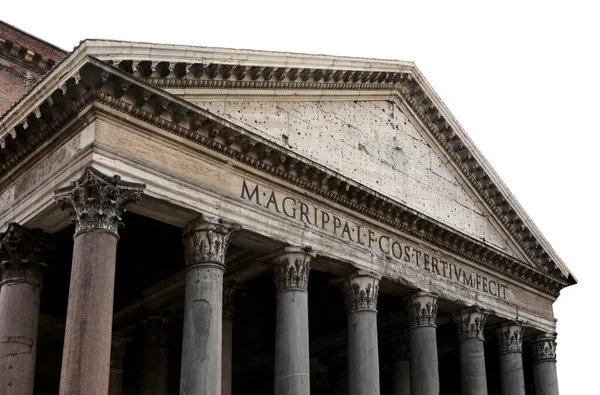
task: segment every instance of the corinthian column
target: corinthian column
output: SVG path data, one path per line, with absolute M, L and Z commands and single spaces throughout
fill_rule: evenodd
M 168 389 L 169 324 L 171 319 L 165 315 L 153 315 L 145 318 L 143 325 L 144 326 L 145 340 L 143 358 L 143 367 L 141 383 L 141 395 L 167 395 Z
M 411 395 L 410 386 L 410 366 L 409 337 L 406 330 L 400 330 L 402 331 L 393 337 L 391 347 L 392 345 L 393 379 L 392 395 Z
M 276 322 L 275 345 L 275 370 L 274 379 L 275 395 L 310 395 L 310 366 L 309 345 L 308 298 L 307 290 L 311 259 L 316 255 L 310 248 L 285 247 L 273 257 L 273 268 L 276 287 Z
M 219 219 L 201 216 L 186 226 L 184 238 L 185 263 L 187 267 L 186 277 L 183 332 L 183 343 L 180 388 L 181 393 L 187 395 L 221 394 L 222 334 L 222 318 L 223 277 L 225 269 L 225 258 L 231 234 L 240 228 L 239 226 Z
M 547 334 L 536 338 L 531 343 L 533 348 L 534 378 L 536 391 L 536 395 L 559 395 L 556 367 L 556 334 Z
M 344 292 L 347 311 L 348 341 L 348 383 L 349 395 L 380 395 L 377 320 L 377 309 L 378 287 L 381 276 L 374 273 L 363 271 L 356 271 L 349 275 L 335 281 Z
M 523 367 L 522 348 L 522 341 L 523 327 L 517 323 L 511 322 L 507 322 L 497 329 L 497 333 L 500 356 L 501 394 L 504 395 L 525 395 L 525 387 Z
M 411 395 L 439 395 L 439 379 L 437 346 L 436 331 L 437 301 L 437 295 L 425 292 L 418 292 L 404 298 L 405 309 L 408 316 L 409 324 L 410 366 L 410 375 Z
M 117 231 L 121 223 L 121 216 L 127 204 L 138 201 L 145 186 L 141 184 L 123 182 L 119 176 L 109 177 L 88 166 L 79 179 L 66 188 L 61 188 L 55 192 L 57 202 L 61 207 L 70 206 L 74 212 L 75 230 L 73 255 L 60 384 L 60 395 L 83 394 L 87 395 L 104 394 L 108 392 L 109 378 L 116 255 L 116 247 L 119 237 Z
M 485 311 L 477 306 L 474 306 L 463 310 L 457 314 L 453 315 L 453 319 L 456 325 L 459 339 L 459 346 L 461 375 L 462 395 L 487 395 L 487 387 L 484 350 L 484 332 L 485 322 L 489 312 Z
M 2 274 L 0 285 L 0 394 L 28 395 L 33 394 L 39 313 L 40 297 L 42 282 L 42 276 L 41 269 L 46 249 L 42 232 L 28 230 L 15 223 L 10 223 L 6 232 L 0 238 L 0 263 Z

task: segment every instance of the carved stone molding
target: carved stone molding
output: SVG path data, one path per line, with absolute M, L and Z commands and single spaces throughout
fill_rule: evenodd
M 438 297 L 436 294 L 420 291 L 404 298 L 404 306 L 408 317 L 409 325 L 409 329 L 420 327 L 425 327 L 427 326 L 436 327 L 436 320 L 438 308 L 437 301 Z
M 490 312 L 481 308 L 478 306 L 474 306 L 462 310 L 452 316 L 454 322 L 455 322 L 460 342 L 461 341 L 476 339 L 484 342 L 484 336 L 485 322 Z
M 132 338 L 119 336 L 113 336 L 111 344 L 110 364 L 110 368 L 113 369 L 123 370 L 123 366 L 125 354 L 126 345 L 132 341 Z
M 358 311 L 369 310 L 376 311 L 377 305 L 380 275 L 376 273 L 360 270 L 358 270 L 348 275 L 331 281 L 340 288 L 344 294 L 347 313 L 352 313 Z
M 516 352 L 521 353 L 522 351 L 522 342 L 524 327 L 518 323 L 514 322 L 508 322 L 503 324 L 498 328 L 496 330 L 498 340 L 498 344 L 499 350 L 501 354 L 512 353 Z
M 143 322 L 143 326 L 145 335 L 145 344 L 150 347 L 168 347 L 170 336 L 169 332 L 170 318 L 167 314 L 160 314 L 158 315 L 152 315 L 145 318 Z
M 537 240 L 528 226 L 503 195 L 502 187 L 494 184 L 493 178 L 477 160 L 457 132 L 435 107 L 411 73 L 393 73 L 376 71 L 272 69 L 268 67 L 234 67 L 214 64 L 210 66 L 163 62 L 160 66 L 144 61 L 121 61 L 117 69 L 91 58 L 70 79 L 57 83 L 59 87 L 53 91 L 43 86 L 46 98 L 23 114 L 6 116 L 0 123 L 0 149 L 0 175 L 7 173 L 59 130 L 92 102 L 96 102 L 200 145 L 225 156 L 314 193 L 407 234 L 431 243 L 550 295 L 558 296 L 560 289 L 575 283 L 574 279 L 561 271 L 555 257 Z M 153 75 L 186 84 L 204 75 L 210 79 L 204 82 L 207 88 L 218 88 L 220 83 L 247 83 L 251 89 L 265 88 L 261 84 L 271 84 L 270 80 L 278 75 L 287 81 L 273 82 L 290 86 L 273 85 L 267 89 L 393 89 L 415 111 L 441 145 L 524 250 L 535 266 L 508 255 L 480 241 L 469 238 L 436 221 L 424 217 L 415 210 L 385 197 L 337 174 L 332 174 L 301 157 L 206 111 L 191 107 L 182 100 L 162 96 L 129 74 L 137 71 L 145 78 Z M 252 81 L 238 80 L 234 68 L 238 76 L 249 75 Z M 229 80 L 220 81 L 222 71 Z
M 49 252 L 49 245 L 47 237 L 41 230 L 29 230 L 16 223 L 10 223 L 6 232 L 0 235 L 0 254 L 1 284 L 8 282 L 23 282 L 38 286 L 42 285 L 42 271 L 45 266 L 44 262 Z
M 534 363 L 548 361 L 556 361 L 556 334 L 547 334 L 540 336 L 536 337 L 531 343 L 533 351 L 533 359 Z
M 84 232 L 98 230 L 112 233 L 118 237 L 118 228 L 122 226 L 121 217 L 127 205 L 138 202 L 145 187 L 143 184 L 122 181 L 120 176 L 116 175 L 111 177 L 104 174 L 92 167 L 87 167 L 80 178 L 72 183 L 67 187 L 61 188 L 55 191 L 55 200 L 61 208 L 70 207 L 74 210 L 73 217 L 75 225 L 75 236 Z
M 235 284 L 229 283 L 225 283 L 223 289 L 223 320 L 232 320 L 234 315 L 235 305 L 235 297 L 236 289 Z
M 186 266 L 191 266 L 201 264 L 211 264 L 220 266 L 224 268 L 226 255 L 232 233 L 241 229 L 240 225 L 218 218 L 202 215 L 188 224 L 184 233 L 184 242 L 185 262 Z
M 409 337 L 408 333 L 406 329 L 402 329 L 401 331 L 391 337 L 393 338 L 390 339 L 392 355 L 391 353 L 392 362 L 405 361 L 410 359 L 410 346 Z
M 308 281 L 310 269 L 310 262 L 317 254 L 309 247 L 284 247 L 281 251 L 277 252 L 273 258 L 273 270 L 277 293 L 295 290 L 298 291 L 306 291 L 308 286 Z

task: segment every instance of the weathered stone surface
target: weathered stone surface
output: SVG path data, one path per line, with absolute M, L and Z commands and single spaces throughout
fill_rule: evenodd
M 260 101 L 228 102 L 199 102 L 198 105 L 235 122 L 274 142 L 287 145 L 291 149 L 375 190 L 391 197 L 471 236 L 491 244 L 509 254 L 515 254 L 500 233 L 495 228 L 491 219 L 472 198 L 454 174 L 448 169 L 444 158 L 432 148 L 431 144 L 394 103 L 370 101 L 304 102 L 270 102 Z M 289 136 L 286 140 L 282 141 L 282 136 Z
M 534 378 L 536 391 L 536 395 L 559 395 L 558 382 L 556 367 L 556 334 L 546 334 L 533 339 L 531 343 L 533 350 L 534 372 Z

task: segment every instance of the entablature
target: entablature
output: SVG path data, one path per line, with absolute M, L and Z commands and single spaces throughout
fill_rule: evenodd
M 269 175 L 275 177 L 393 228 L 455 254 L 540 291 L 556 297 L 561 289 L 575 282 L 571 277 L 567 278 L 553 266 L 554 262 L 523 223 L 503 194 L 464 143 L 447 121 L 430 125 L 431 131 L 480 190 L 482 196 L 501 218 L 506 226 L 535 259 L 536 268 L 457 231 L 414 210 L 286 149 L 218 117 L 131 75 L 131 70 L 118 69 L 90 57 L 83 57 L 75 69 L 51 75 L 48 84 L 40 89 L 37 95 L 28 95 L 20 105 L 30 104 L 29 110 L 11 111 L 0 123 L 0 177 L 6 177 L 39 146 L 91 102 L 97 102 L 153 125 Z M 414 107 L 414 111 L 426 120 L 433 114 L 440 114 L 438 110 L 423 111 L 421 106 L 434 106 L 430 99 L 425 100 L 423 89 L 409 73 L 372 72 L 367 73 L 339 73 L 342 83 L 383 85 L 390 84 Z M 310 72 L 313 84 L 325 83 L 323 73 Z M 248 72 L 248 76 L 265 79 L 271 74 Z M 39 97 L 45 91 L 46 96 Z

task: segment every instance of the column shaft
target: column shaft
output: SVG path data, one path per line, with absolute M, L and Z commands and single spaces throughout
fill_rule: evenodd
M 223 268 L 214 264 L 199 265 L 188 268 L 186 275 L 183 339 L 181 374 L 181 393 L 189 395 L 221 394 L 222 330 L 222 304 Z
M 516 323 L 510 322 L 502 325 L 497 331 L 500 367 L 501 395 L 525 395 L 525 387 L 522 352 L 522 341 L 523 327 Z
M 117 336 L 118 337 L 113 337 L 110 358 L 110 367 L 109 388 L 108 395 L 122 395 L 122 390 L 123 368 L 126 345 L 133 339 L 125 337 Z
M 121 369 L 111 367 L 110 370 L 109 384 L 109 388 L 108 395 L 122 395 L 122 384 L 123 370 Z
M 535 338 L 532 342 L 534 355 L 534 376 L 536 395 L 559 395 L 558 383 L 556 367 L 556 334 L 549 334 Z
M 231 395 L 232 391 L 232 362 L 233 353 L 232 355 L 233 333 L 233 319 L 223 319 L 223 335 L 222 378 L 222 395 Z
M 350 390 L 349 395 L 368 395 L 380 393 L 379 370 L 378 340 L 377 327 L 377 312 L 372 310 L 360 310 L 349 313 L 347 318 L 348 332 L 348 385 Z
M 392 395 L 410 395 L 410 364 L 408 360 L 398 360 L 393 365 L 393 384 Z
M 75 237 L 71 275 L 60 384 L 60 394 L 69 395 L 76 394 L 103 395 L 108 392 L 112 325 L 117 237 L 111 233 L 99 231 L 80 233 Z
M 308 248 L 286 247 L 277 253 L 273 260 L 274 278 L 276 286 L 276 323 L 275 344 L 274 395 L 310 395 L 310 366 L 308 312 L 308 295 L 307 290 L 311 259 L 315 254 Z
M 380 278 L 378 274 L 362 271 L 357 271 L 345 277 L 335 280 L 344 292 L 347 311 L 348 343 L 348 383 L 349 395 L 380 395 L 380 389 L 377 320 L 377 309 L 378 287 Z
M 294 291 L 279 293 L 276 298 L 276 322 L 275 345 L 275 395 L 308 395 L 310 391 L 310 369 L 308 323 L 308 295 L 306 291 Z
M 168 364 L 169 348 L 162 346 L 146 346 L 143 355 L 143 369 L 141 385 L 141 395 L 167 395 L 168 391 Z
M 404 302 L 409 321 L 410 367 L 410 377 L 411 395 L 439 395 L 440 390 L 439 383 L 438 358 L 436 331 L 437 301 L 437 296 L 433 294 L 425 292 L 418 292 L 405 298 Z
M 0 393 L 9 395 L 32 394 L 34 382 L 37 336 L 39 315 L 40 285 L 23 282 L 11 282 L 5 279 L 0 288 Z

